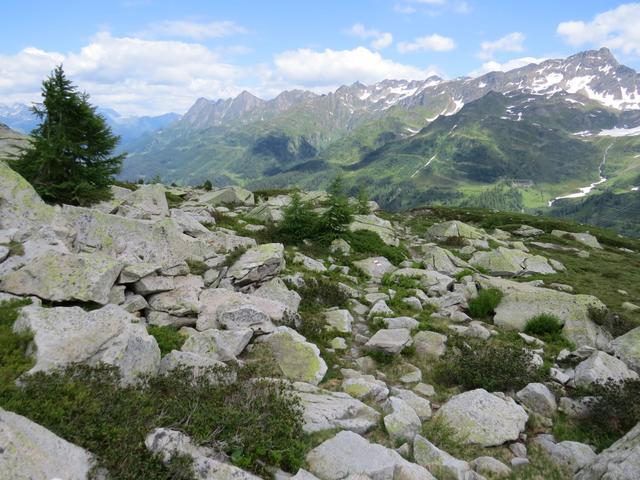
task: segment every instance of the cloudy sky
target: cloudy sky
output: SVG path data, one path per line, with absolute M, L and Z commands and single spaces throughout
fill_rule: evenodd
M 546 58 L 567 56 L 580 50 L 608 45 L 622 63 L 640 70 L 640 3 L 576 0 L 521 2 L 490 0 L 307 0 L 235 1 L 155 0 L 67 1 L 3 0 L 0 21 L 0 104 L 37 102 L 41 80 L 60 62 L 73 81 L 91 94 L 93 102 L 128 115 L 157 114 L 172 111 L 183 113 L 199 97 L 226 98 L 246 89 L 263 98 L 271 98 L 284 89 L 301 88 L 324 92 L 355 81 L 370 83 L 386 78 L 424 78 L 433 73 L 449 78 L 511 68 Z

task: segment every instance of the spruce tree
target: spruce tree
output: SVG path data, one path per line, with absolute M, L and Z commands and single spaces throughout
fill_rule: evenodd
M 349 223 L 353 220 L 353 209 L 349 204 L 349 200 L 345 192 L 344 182 L 342 177 L 339 174 L 331 183 L 328 191 L 329 195 L 326 204 L 327 209 L 323 214 L 321 219 L 324 233 L 330 236 L 335 237 L 345 232 Z
M 56 203 L 64 203 L 76 205 L 87 205 L 111 197 L 109 186 L 113 180 L 113 175 L 119 173 L 124 155 L 112 155 L 119 140 L 118 136 L 113 135 L 104 117 L 96 112 L 96 108 L 90 104 L 88 94 L 79 91 L 66 76 L 60 64 L 42 84 L 43 102 L 33 107 L 34 114 L 39 118 L 41 123 L 31 132 L 32 144 L 12 163 L 12 167 L 26 178 L 46 201 Z

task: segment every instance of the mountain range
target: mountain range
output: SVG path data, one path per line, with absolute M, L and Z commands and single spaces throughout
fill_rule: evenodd
M 168 113 L 156 116 L 124 116 L 112 109 L 100 107 L 96 110 L 103 115 L 114 132 L 121 137 L 123 145 L 147 133 L 155 131 L 164 127 L 180 119 L 180 115 L 176 113 Z M 6 105 L 0 104 L 0 122 L 17 132 L 27 134 L 33 130 L 39 123 L 38 119 L 33 113 L 29 105 L 17 103 L 16 104 Z
M 640 177 L 640 74 L 618 62 L 607 48 L 578 53 L 563 59 L 553 59 L 504 72 L 493 72 L 474 78 L 465 77 L 447 80 L 434 76 L 421 80 L 385 80 L 368 86 L 357 82 L 323 95 L 301 90 L 285 91 L 268 101 L 245 91 L 234 98 L 211 100 L 199 98 L 181 118 L 174 114 L 126 119 L 109 110 L 100 110 L 123 139 L 122 149 L 128 153 L 121 177 L 125 180 L 150 179 L 158 174 L 165 183 L 200 184 L 209 179 L 217 186 L 236 184 L 254 189 L 293 188 L 315 189 L 324 187 L 339 173 L 353 192 L 362 187 L 385 208 L 398 210 L 436 203 L 554 214 L 602 223 L 617 229 L 628 223 L 628 212 L 615 210 L 622 194 L 626 204 L 638 204 Z M 16 129 L 20 126 L 0 110 L 0 121 Z M 626 233 L 640 233 L 639 225 L 627 228 Z M 609 215 L 600 214 L 606 204 Z

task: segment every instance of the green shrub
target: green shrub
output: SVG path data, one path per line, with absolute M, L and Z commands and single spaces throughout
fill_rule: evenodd
M 180 333 L 176 327 L 172 326 L 159 326 L 149 325 L 147 328 L 149 334 L 153 336 L 156 340 L 160 349 L 162 355 L 165 355 L 173 350 L 180 350 L 186 340 L 186 336 Z
M 284 216 L 282 221 L 276 228 L 276 234 L 283 242 L 291 244 L 299 244 L 305 239 L 315 239 L 320 231 L 320 221 L 319 217 L 313 210 L 313 206 L 308 202 L 303 202 L 299 192 L 293 192 L 291 203 L 284 209 Z
M 556 316 L 548 314 L 543 314 L 536 316 L 527 321 L 524 332 L 528 334 L 540 337 L 552 338 L 556 338 L 561 335 L 561 332 L 563 327 L 560 320 Z
M 486 289 L 480 290 L 477 297 L 468 302 L 469 307 L 468 309 L 471 316 L 475 318 L 485 318 L 491 316 L 503 297 L 502 292 L 496 289 L 490 288 L 492 289 Z
M 213 187 L 212 182 L 209 180 L 207 180 L 203 183 L 202 188 L 206 191 L 211 191 Z
M 444 383 L 452 385 L 460 385 L 466 389 L 484 388 L 489 391 L 500 391 L 519 390 L 529 383 L 539 381 L 542 375 L 540 370 L 531 367 L 532 353 L 518 345 L 488 342 L 478 340 L 466 339 L 450 336 L 448 343 L 448 354 L 436 367 L 436 375 Z
M 22 374 L 30 369 L 33 365 L 33 361 L 25 356 L 24 354 L 33 336 L 28 333 L 15 334 L 12 330 L 12 326 L 18 316 L 20 308 L 30 303 L 29 299 L 22 301 L 9 301 L 0 303 L 0 385 L 7 385 L 11 384 Z
M 320 277 L 318 278 L 309 278 L 305 279 L 305 285 L 297 290 L 301 297 L 300 307 L 299 308 L 301 312 L 319 312 L 330 307 L 345 307 L 349 296 L 332 280 Z
M 421 283 L 419 279 L 413 278 L 408 276 L 400 275 L 394 276 L 390 273 L 387 273 L 382 276 L 381 283 L 384 286 L 392 288 L 396 290 L 401 289 L 417 289 L 421 288 Z
M 348 197 L 346 196 L 342 177 L 339 176 L 334 179 L 329 188 L 329 196 L 325 204 L 326 209 L 320 219 L 320 228 L 323 235 L 334 239 L 347 231 L 347 226 L 353 221 L 354 210 L 349 203 Z
M 186 262 L 189 267 L 190 273 L 194 275 L 203 275 L 209 268 L 206 263 L 200 260 L 194 259 L 187 259 Z
M 213 447 L 228 455 L 234 464 L 262 475 L 268 475 L 267 466 L 272 465 L 294 473 L 303 463 L 308 444 L 303 429 L 299 400 L 286 390 L 282 382 L 256 379 L 254 371 L 247 367 L 241 369 L 219 368 L 212 370 L 213 379 L 203 375 L 195 383 L 189 370 L 174 371 L 169 375 L 150 378 L 136 385 L 121 386 L 116 368 L 104 366 L 94 367 L 79 365 L 49 374 L 40 372 L 25 379 L 23 388 L 0 385 L 0 406 L 27 417 L 71 442 L 97 454 L 99 465 L 108 470 L 113 480 L 193 478 L 187 472 L 176 478 L 176 467 L 163 466 L 159 458 L 149 453 L 144 445 L 145 436 L 154 428 L 167 427 L 179 430 L 190 436 L 195 443 Z M 238 377 L 235 382 L 225 381 L 230 375 Z
M 350 245 L 353 253 L 370 255 L 383 256 L 396 266 L 407 258 L 408 254 L 403 248 L 385 244 L 377 233 L 365 230 L 359 230 L 354 232 L 345 232 L 342 236 Z
M 454 277 L 459 283 L 465 276 L 469 276 L 474 274 L 475 272 L 470 269 L 466 268 L 461 271 L 455 274 Z

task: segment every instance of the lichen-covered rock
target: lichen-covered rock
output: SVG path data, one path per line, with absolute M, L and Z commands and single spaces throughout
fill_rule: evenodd
M 471 463 L 472 468 L 478 473 L 489 478 L 493 478 L 508 477 L 511 473 L 511 468 L 493 457 L 487 456 L 482 456 L 473 460 Z
M 192 467 L 195 480 L 260 480 L 260 478 L 231 464 L 218 460 L 219 456 L 210 448 L 194 445 L 189 437 L 181 432 L 165 428 L 157 428 L 148 434 L 145 440 L 145 446 L 152 453 L 160 456 L 165 463 L 169 462 L 171 458 L 177 455 L 189 456 L 193 459 Z
M 167 313 L 171 315 L 178 316 L 197 315 L 200 309 L 199 296 L 204 287 L 204 283 L 201 276 L 188 275 L 186 276 L 178 276 L 173 278 L 174 288 L 169 291 L 155 294 L 150 297 L 148 301 L 150 307 L 155 310 Z
M 450 251 L 432 244 L 430 244 L 424 247 L 425 254 L 423 258 L 423 264 L 426 269 L 436 271 L 448 275 L 454 275 L 466 268 L 472 268 L 468 263 L 452 254 Z
M 550 418 L 557 412 L 557 405 L 554 394 L 544 384 L 538 383 L 531 383 L 516 393 L 516 398 L 532 411 L 546 417 Z
M 413 278 L 419 280 L 423 288 L 437 294 L 445 294 L 454 283 L 454 279 L 444 274 L 434 271 L 412 268 L 402 268 L 396 270 L 391 273 L 391 278 L 400 277 L 404 277 Z
M 366 274 L 374 280 L 380 280 L 384 275 L 384 274 L 392 271 L 396 269 L 390 261 L 384 257 L 371 257 L 353 262 L 355 266 L 362 270 Z
M 411 407 L 422 421 L 429 419 L 432 415 L 431 403 L 426 399 L 409 390 L 402 389 L 393 387 L 391 390 L 393 396 L 401 399 Z
M 258 289 L 253 292 L 253 295 L 282 303 L 292 312 L 297 312 L 301 301 L 300 295 L 295 290 L 289 290 L 283 280 L 277 277 L 269 281 L 262 284 Z
M 147 185 L 143 185 L 121 198 L 121 202 L 116 211 L 117 214 L 131 218 L 142 219 L 155 219 L 169 216 L 169 210 L 166 198 L 164 185 L 159 184 L 151 184 Z
M 337 310 L 329 310 L 324 313 L 325 320 L 328 329 L 341 333 L 351 333 L 352 329 L 353 318 L 349 310 L 343 309 Z
M 390 354 L 397 354 L 412 343 L 411 335 L 409 330 L 404 328 L 400 328 L 398 329 L 382 329 L 377 331 L 365 344 L 365 348 Z
M 380 218 L 375 215 L 372 214 L 368 215 L 355 215 L 353 220 L 348 229 L 353 232 L 360 230 L 365 230 L 373 232 L 379 235 L 383 242 L 389 245 L 395 246 L 399 246 L 399 240 L 394 229 L 389 221 Z
M 85 363 L 91 365 L 103 363 L 119 367 L 124 383 L 130 383 L 140 375 L 153 374 L 157 373 L 160 360 L 160 351 L 155 338 L 148 334 L 144 326 L 135 322 L 136 318 L 117 305 L 107 305 L 99 309 L 87 312 L 78 307 L 65 307 L 45 308 L 34 306 L 23 307 L 14 325 L 14 331 L 19 332 L 31 331 L 33 335 L 35 366 L 28 372 L 48 371 L 75 363 Z
M 248 328 L 243 329 L 229 330 L 223 330 L 211 329 L 200 332 L 192 329 L 184 329 L 188 331 L 188 336 L 181 349 L 184 352 L 191 352 L 209 358 L 223 362 L 235 361 L 237 356 L 241 354 L 250 341 L 253 336 L 253 331 Z
M 575 376 L 574 380 L 577 387 L 589 387 L 596 383 L 603 384 L 610 380 L 618 382 L 629 379 L 638 379 L 638 374 L 634 371 L 629 369 L 624 362 L 604 352 L 599 351 L 595 351 L 591 356 L 577 365 L 575 369 Z
M 534 439 L 534 442 L 544 450 L 549 456 L 552 461 L 562 467 L 569 470 L 573 473 L 592 463 L 596 458 L 596 454 L 593 447 L 579 442 L 571 441 L 564 441 L 556 443 L 551 435 L 540 435 Z
M 366 475 L 372 480 L 406 480 L 411 479 L 436 480 L 427 470 L 405 460 L 396 452 L 381 445 L 371 443 L 356 433 L 348 431 L 342 431 L 309 452 L 306 458 L 310 472 L 322 480 L 342 480 L 348 478 L 352 475 Z M 413 476 L 405 476 L 410 472 Z
M 21 268 L 4 276 L 0 284 L 0 290 L 21 295 L 34 295 L 44 299 L 58 302 L 71 301 L 95 302 L 103 305 L 109 303 L 109 295 L 122 267 L 122 263 L 107 256 L 98 254 L 69 254 L 50 252 L 30 262 Z
M 201 307 L 196 326 L 197 330 L 205 330 L 211 328 L 219 328 L 223 323 L 229 327 L 243 328 L 256 326 L 264 323 L 265 319 L 275 323 L 281 323 L 285 321 L 288 313 L 287 307 L 282 303 L 255 295 L 245 294 L 221 288 L 203 290 L 200 295 L 199 300 Z M 268 325 L 263 325 L 270 331 Z
M 417 435 L 413 441 L 414 457 L 417 463 L 425 468 L 439 479 L 463 480 L 467 478 L 471 470 L 469 463 L 465 461 L 457 459 L 448 453 L 438 448 L 422 436 Z
M 525 427 L 528 417 L 524 409 L 509 398 L 503 399 L 482 389 L 476 389 L 453 396 L 438 411 L 434 417 L 449 424 L 464 443 L 481 445 L 486 447 L 500 445 L 508 441 L 516 440 Z
M 577 346 L 585 345 L 607 350 L 610 337 L 604 330 L 593 322 L 591 318 L 593 312 L 606 312 L 606 306 L 595 297 L 588 295 L 574 295 L 567 293 L 503 279 L 481 275 L 474 275 L 476 280 L 482 288 L 495 288 L 503 292 L 504 296 L 495 310 L 494 324 L 503 329 L 523 331 L 528 320 L 542 314 L 549 314 L 557 317 L 564 326 L 563 334 Z
M 487 270 L 491 275 L 506 276 L 514 276 L 538 273 L 539 274 L 551 274 L 556 273 L 546 258 L 538 255 L 532 255 L 517 249 L 509 249 L 501 246 L 496 249 L 485 252 L 475 252 L 469 262 L 472 265 Z
M 296 252 L 293 258 L 293 263 L 297 264 L 301 264 L 307 270 L 319 273 L 325 272 L 328 270 L 321 261 L 312 258 L 306 255 Z
M 285 268 L 284 247 L 281 243 L 270 243 L 251 248 L 241 255 L 239 259 L 229 268 L 226 275 L 235 285 L 244 286 L 251 284 L 263 282 L 274 277 Z
M 482 239 L 486 237 L 486 234 L 480 230 L 463 222 L 457 220 L 453 220 L 435 224 L 428 228 L 426 235 L 427 239 L 438 241 L 444 241 L 450 238 L 454 237 L 473 240 L 476 239 Z
M 610 346 L 615 356 L 621 359 L 632 369 L 638 373 L 640 373 L 640 327 L 637 327 L 611 341 Z
M 24 232 L 53 222 L 56 216 L 56 209 L 46 204 L 40 197 L 32 186 L 20 175 L 14 171 L 5 163 L 0 160 L 0 229 L 14 229 Z
M 214 234 L 210 237 L 197 239 L 184 234 L 179 226 L 170 217 L 157 221 L 133 219 L 115 215 L 110 215 L 91 209 L 64 205 L 62 212 L 65 218 L 70 222 L 77 234 L 74 240 L 74 246 L 81 251 L 103 253 L 128 264 L 145 263 L 155 264 L 163 268 L 172 267 L 188 259 L 196 258 L 205 259 L 215 256 L 222 249 L 216 244 Z
M 183 232 L 185 234 L 195 238 L 204 238 L 209 237 L 211 233 L 195 216 L 188 212 L 178 209 L 171 209 L 170 213 L 170 217 Z M 212 216 L 206 220 L 211 223 L 215 222 Z
M 288 379 L 309 383 L 316 385 L 322 380 L 327 370 L 327 365 L 320 355 L 320 351 L 315 344 L 307 342 L 305 338 L 293 329 L 282 326 L 275 329 L 273 333 L 260 337 L 256 341 L 267 346 L 273 355 L 277 365 Z
M 596 237 L 588 233 L 581 233 L 567 232 L 559 230 L 554 230 L 550 233 L 554 236 L 562 238 L 566 238 L 571 239 L 589 247 L 597 249 L 602 249 L 602 247 L 598 241 Z
M 193 376 L 198 377 L 205 375 L 217 368 L 224 367 L 224 363 L 209 356 L 201 355 L 196 353 L 183 351 L 173 350 L 162 358 L 159 367 L 159 374 L 163 375 L 167 374 L 176 369 L 186 368 L 190 369 Z M 211 380 L 217 379 L 212 375 Z
M 389 394 L 389 390 L 384 382 L 376 379 L 371 375 L 365 375 L 359 374 L 345 379 L 342 383 L 342 387 L 343 391 L 354 397 L 361 399 L 372 399 L 376 401 L 380 401 L 386 399 Z
M 608 448 L 599 453 L 594 461 L 580 470 L 575 476 L 575 480 L 637 480 L 640 469 L 640 422 L 634 428 Z
M 380 420 L 380 414 L 374 409 L 345 393 L 324 390 L 306 383 L 296 382 L 293 386 L 301 401 L 303 412 L 304 430 L 310 433 L 335 429 L 348 430 L 363 434 L 376 427 Z
M 59 437 L 52 432 L 22 416 L 0 409 L 0 480 L 46 480 L 53 479 L 76 480 L 87 480 L 96 463 L 94 456 L 85 450 Z
M 204 193 L 198 199 L 199 202 L 214 206 L 223 205 L 237 205 L 252 206 L 256 203 L 252 192 L 237 186 L 230 186 L 224 188 Z
M 393 441 L 412 441 L 415 436 L 420 432 L 422 426 L 421 421 L 413 408 L 407 403 L 399 397 L 390 397 L 385 405 L 385 409 L 388 413 L 383 419 L 386 431 Z

